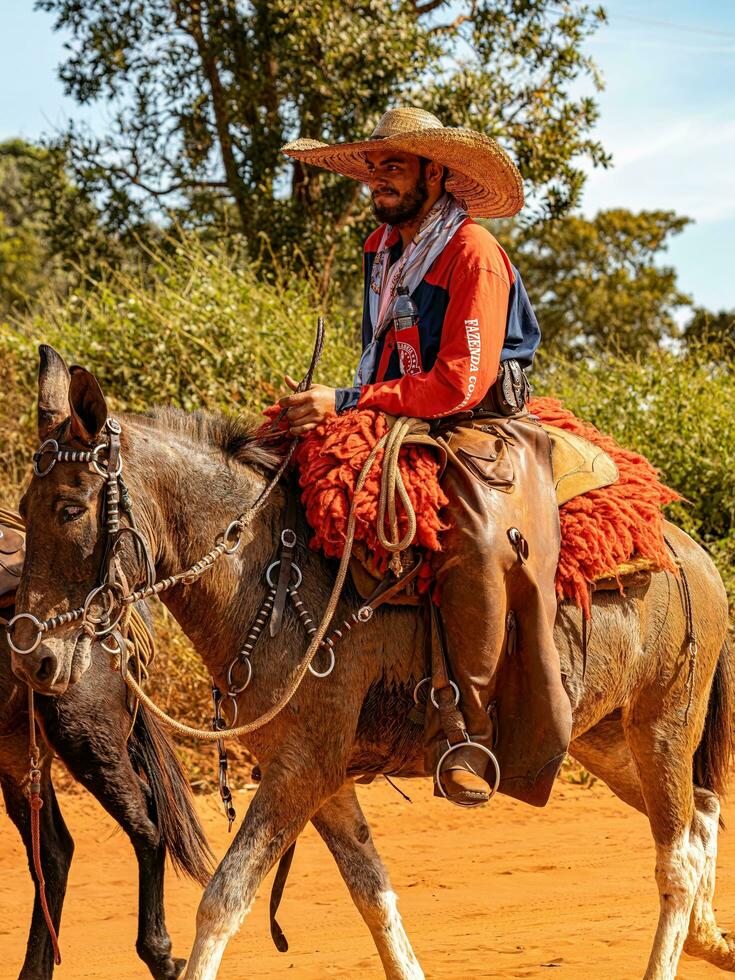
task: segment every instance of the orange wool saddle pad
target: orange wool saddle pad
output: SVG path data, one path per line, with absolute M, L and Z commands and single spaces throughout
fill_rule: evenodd
M 618 481 L 571 498 L 560 506 L 561 546 L 556 582 L 558 599 L 570 599 L 590 615 L 590 586 L 603 579 L 617 580 L 626 567 L 674 569 L 663 538 L 663 505 L 681 498 L 660 481 L 657 471 L 646 458 L 622 447 L 611 437 L 575 417 L 555 399 L 538 397 L 529 403 L 529 410 L 543 423 L 582 436 L 609 455 L 618 468 Z M 386 417 L 380 412 L 355 410 L 330 418 L 300 440 L 296 453 L 302 502 L 313 533 L 311 546 L 331 557 L 341 557 L 349 513 L 358 476 L 373 447 L 387 431 Z M 399 467 L 417 519 L 416 546 L 428 553 L 441 551 L 441 532 L 446 528 L 441 511 L 447 502 L 439 482 L 440 464 L 435 454 L 424 446 L 407 445 L 401 449 Z M 380 455 L 357 501 L 355 541 L 370 553 L 372 567 L 379 573 L 385 572 L 390 557 L 377 540 L 377 526 L 381 463 Z M 430 562 L 425 562 L 426 572 L 419 587 L 428 588 L 430 580 Z M 399 529 L 402 536 L 407 529 L 407 519 L 399 510 Z

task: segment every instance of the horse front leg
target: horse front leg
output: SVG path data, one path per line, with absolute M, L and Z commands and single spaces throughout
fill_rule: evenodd
M 55 739 L 54 743 L 72 773 L 94 796 L 125 832 L 133 846 L 138 864 L 138 931 L 136 939 L 136 951 L 149 970 L 154 980 L 176 980 L 181 974 L 186 961 L 172 956 L 172 945 L 165 923 L 164 900 L 164 881 L 166 848 L 161 830 L 155 820 L 162 820 L 152 803 L 150 790 L 134 770 L 123 740 L 111 726 L 100 734 L 110 742 L 103 747 L 101 738 L 82 743 L 77 754 L 71 744 Z
M 324 760 L 311 758 L 303 745 L 271 763 L 264 771 L 262 781 L 250 804 L 244 819 L 230 847 L 212 877 L 204 892 L 197 912 L 196 935 L 184 980 L 215 980 L 227 943 L 237 931 L 248 912 L 260 884 L 269 871 L 300 833 L 314 812 L 335 787 L 324 785 Z
M 152 840 L 149 834 L 135 835 L 129 831 L 138 863 L 138 932 L 136 940 L 136 950 L 140 958 L 148 967 L 155 980 L 173 980 L 181 975 L 185 963 L 184 959 L 173 957 L 170 937 L 165 924 L 164 903 L 164 884 L 166 849 L 162 842 Z
M 387 980 L 422 980 L 424 974 L 410 944 L 397 909 L 397 898 L 391 887 L 388 875 L 374 846 L 369 827 L 359 804 L 352 780 L 321 807 L 311 820 L 332 853 L 355 904 L 370 930 L 382 962 Z

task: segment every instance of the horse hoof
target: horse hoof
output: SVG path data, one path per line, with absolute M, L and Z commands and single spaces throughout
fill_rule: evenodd
M 167 957 L 159 962 L 156 966 L 151 968 L 151 972 L 156 980 L 179 980 L 183 975 L 184 969 L 186 965 L 186 959 Z

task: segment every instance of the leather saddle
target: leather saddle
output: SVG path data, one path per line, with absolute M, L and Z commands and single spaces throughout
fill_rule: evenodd
M 25 537 L 23 533 L 3 523 L 0 523 L 0 607 L 7 607 L 13 603 L 18 582 L 23 566 L 25 554 Z
M 615 483 L 619 477 L 618 469 L 612 458 L 602 450 L 586 439 L 570 432 L 550 425 L 542 424 L 551 441 L 552 469 L 558 504 L 560 506 L 577 496 Z
M 559 506 L 586 492 L 613 484 L 619 479 L 618 467 L 609 455 L 586 439 L 557 427 L 543 424 L 551 442 L 552 472 Z M 507 444 L 511 438 L 504 431 L 504 426 L 490 424 L 477 431 L 477 449 L 472 450 L 472 439 L 466 439 L 471 433 L 466 431 L 462 452 L 464 465 L 503 492 L 512 492 L 515 481 L 512 463 L 507 452 Z M 374 591 L 382 576 L 373 566 L 369 554 L 362 544 L 354 547 L 350 568 L 355 588 L 363 598 L 368 598 Z M 389 604 L 419 605 L 421 601 L 414 581 L 410 587 L 396 594 L 388 600 Z M 446 454 L 440 445 L 427 436 L 426 443 L 443 452 L 442 465 L 446 460 Z M 636 568 L 629 570 L 636 573 L 649 570 Z

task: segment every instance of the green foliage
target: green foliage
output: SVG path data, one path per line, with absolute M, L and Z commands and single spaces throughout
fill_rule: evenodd
M 696 308 L 691 319 L 686 325 L 684 331 L 685 340 L 689 343 L 699 343 L 711 341 L 716 342 L 728 342 L 735 345 L 735 310 L 721 310 L 717 314 L 703 308 Z
M 122 243 L 111 238 L 102 231 L 97 210 L 84 191 L 74 184 L 69 175 L 67 150 L 63 146 L 39 147 L 17 139 L 0 144 L 0 315 L 26 307 L 42 291 L 48 291 L 49 285 L 61 291 L 77 280 L 77 266 L 83 263 L 90 271 L 101 258 L 120 262 L 124 254 Z
M 5 397 L 0 402 L 0 472 L 15 485 L 26 468 L 33 435 L 37 343 L 46 342 L 57 348 L 73 363 L 81 363 L 97 374 L 113 410 L 143 411 L 153 405 L 171 403 L 190 410 L 258 411 L 286 390 L 281 380 L 286 372 L 298 376 L 308 368 L 319 309 L 313 284 L 302 278 L 269 272 L 264 278 L 238 247 L 204 246 L 196 235 L 183 236 L 181 240 L 166 243 L 170 251 L 152 251 L 137 272 L 109 269 L 98 279 L 90 279 L 63 300 L 51 294 L 23 319 L 0 326 L 0 361 L 3 365 Z M 333 310 L 327 321 L 328 341 L 317 379 L 349 384 L 357 343 L 356 326 L 345 311 Z
M 364 137 L 389 105 L 409 102 L 439 113 L 447 124 L 472 126 L 500 138 L 519 161 L 538 214 L 560 215 L 578 203 L 583 182 L 582 157 L 602 166 L 610 161 L 590 132 L 598 113 L 593 99 L 572 95 L 573 84 L 586 76 L 595 87 L 600 82 L 592 62 L 581 53 L 582 43 L 604 19 L 603 10 L 546 0 L 350 0 L 255 0 L 247 4 L 218 0 L 189 3 L 174 0 L 37 0 L 39 7 L 56 15 L 56 27 L 70 36 L 68 57 L 59 70 L 66 89 L 80 104 L 103 100 L 117 108 L 105 134 L 70 131 L 69 140 L 80 185 L 104 197 L 106 220 L 117 230 L 147 214 L 174 209 L 182 221 L 225 221 L 245 234 L 252 252 L 264 232 L 277 254 L 288 255 L 295 242 L 322 271 L 323 291 L 331 272 L 356 271 L 368 208 L 357 184 L 312 168 L 294 166 L 279 153 L 282 144 L 298 135 L 332 141 Z
M 621 208 L 598 212 L 593 220 L 572 216 L 527 227 L 511 225 L 509 243 L 512 257 L 520 269 L 542 326 L 545 346 L 581 355 L 613 347 L 631 355 L 652 347 L 663 338 L 677 335 L 674 312 L 692 301 L 677 288 L 675 269 L 658 264 L 657 259 L 671 235 L 680 233 L 690 221 L 669 211 L 644 211 L 636 213 Z
M 0 145 L 0 308 L 8 310 L 35 294 L 48 276 L 54 274 L 55 263 L 46 240 L 46 225 L 43 214 L 32 194 L 28 171 L 29 166 L 37 162 L 31 155 L 31 149 L 18 140 Z
M 726 582 L 735 610 L 735 419 L 731 408 L 735 401 L 735 347 L 731 344 L 692 345 L 683 355 L 657 348 L 637 358 L 607 354 L 593 361 L 549 357 L 541 360 L 538 377 L 533 377 L 539 393 L 560 398 L 576 414 L 612 435 L 623 445 L 645 455 L 661 471 L 664 481 L 686 499 L 667 508 L 668 517 L 709 548 Z

